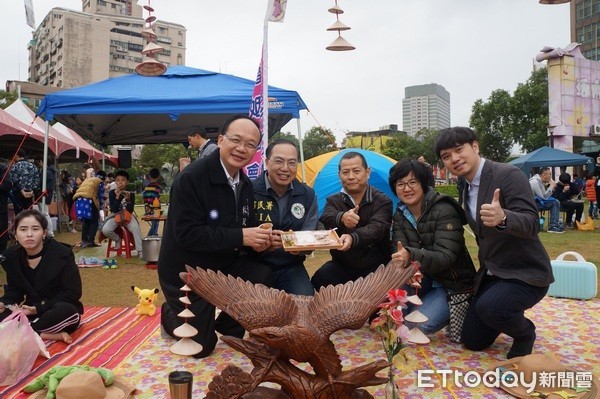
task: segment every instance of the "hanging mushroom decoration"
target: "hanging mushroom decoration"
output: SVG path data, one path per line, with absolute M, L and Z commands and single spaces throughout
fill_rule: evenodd
M 166 70 L 166 66 L 156 59 L 156 54 L 162 51 L 164 48 L 156 44 L 157 35 L 154 31 L 154 22 L 156 21 L 156 17 L 151 14 L 155 11 L 150 4 L 150 0 L 148 0 L 148 4 L 143 6 L 146 11 L 148 11 L 149 16 L 145 19 L 146 25 L 145 29 L 142 30 L 141 35 L 146 39 L 147 43 L 142 52 L 143 56 L 142 61 L 135 69 L 135 72 L 140 75 L 147 76 L 158 76 L 163 74 Z
M 326 30 L 331 31 L 338 31 L 338 37 L 325 49 L 332 51 L 346 51 L 353 50 L 356 48 L 352 45 L 341 36 L 341 31 L 346 31 L 352 29 L 343 23 L 339 19 L 339 15 L 345 13 L 338 5 L 336 0 L 335 1 L 335 5 L 328 10 L 331 13 L 336 14 L 336 21 Z

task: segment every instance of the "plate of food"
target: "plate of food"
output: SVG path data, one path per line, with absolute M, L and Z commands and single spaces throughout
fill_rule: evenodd
M 321 249 L 333 249 L 342 247 L 342 244 L 335 230 L 316 230 L 312 231 L 292 231 L 284 232 L 282 236 L 282 242 L 285 251 L 299 251 Z

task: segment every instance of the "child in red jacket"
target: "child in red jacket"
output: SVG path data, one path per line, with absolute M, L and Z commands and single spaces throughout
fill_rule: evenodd
M 587 176 L 586 184 L 585 189 L 586 196 L 589 202 L 589 206 L 588 213 L 589 217 L 593 219 L 598 219 L 598 205 L 596 191 L 596 179 L 591 171 Z

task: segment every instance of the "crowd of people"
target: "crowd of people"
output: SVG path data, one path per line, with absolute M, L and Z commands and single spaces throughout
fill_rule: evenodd
M 215 307 L 195 293 L 189 293 L 190 305 L 180 302 L 182 281 L 180 275 L 189 266 L 210 269 L 294 294 L 310 296 L 322 287 L 354 281 L 393 261 L 407 267 L 414 261 L 420 262 L 420 273 L 403 288 L 412 293 L 417 285 L 423 303 L 419 309 L 429 320 L 417 326 L 426 334 L 434 334 L 448 325 L 451 317 L 449 298 L 456 293 L 471 292 L 471 301 L 466 313 L 460 339 L 466 348 L 479 351 L 491 346 L 502 332 L 513 339 L 507 358 L 531 354 L 536 338 L 535 324 L 524 315 L 543 298 L 553 280 L 549 257 L 539 238 L 539 209 L 550 210 L 549 232 L 563 232 L 558 216 L 563 209 L 566 214 L 565 228 L 582 218 L 583 206 L 572 198 L 583 190 L 564 172 L 555 183 L 548 167 L 529 179 L 515 167 L 481 158 L 477 136 L 470 128 L 458 127 L 440 130 L 434 150 L 448 171 L 461 179 L 460 199 L 436 192 L 431 166 L 423 159 L 401 159 L 389 170 L 389 186 L 400 202 L 394 210 L 392 199 L 369 183 L 371 169 L 362 153 L 348 150 L 339 160 L 338 171 L 342 191 L 329 196 L 319 218 L 316 191 L 296 178 L 300 159 L 298 147 L 291 141 L 283 139 L 272 141 L 265 150 L 265 171 L 252 182 L 243 171 L 259 148 L 262 138 L 258 124 L 252 118 L 237 114 L 225 123 L 216 141 L 207 139 L 202 130 L 192 129 L 188 138 L 190 147 L 199 151 L 197 160 L 181 159 L 181 170 L 170 191 L 170 210 L 164 230 L 158 264 L 158 279 L 166 301 L 162 304 L 161 327 L 171 337 L 183 321 L 177 315 L 187 307 L 196 317 L 187 320 L 199 333 L 192 338 L 203 346 L 197 357 L 210 356 L 217 342 L 217 333 L 243 338 L 245 332 L 241 325 L 222 310 L 217 317 Z M 71 250 L 52 239 L 47 216 L 31 208 L 35 190 L 39 190 L 39 170 L 19 157 L 10 171 L 0 165 L 3 178 L 0 185 L 0 217 L 8 197 L 22 207 L 15 220 L 16 244 L 5 252 L 4 268 L 9 278 L 0 302 L 0 320 L 8 315 L 13 306 L 18 306 L 31 318 L 33 328 L 43 336 L 70 342 L 69 333 L 78 327 L 83 308 L 81 304 L 81 280 Z M 133 235 L 137 252 L 142 253 L 141 227 L 134 213 L 135 193 L 127 190 L 130 175 L 122 169 L 112 175 L 86 166 L 85 175 L 73 178 L 67 171 L 60 172 L 58 189 L 65 202 L 63 212 L 82 221 L 81 247 L 97 246 L 96 231 L 120 244 L 117 228 L 124 225 Z M 282 238 L 287 231 L 311 231 L 321 228 L 337 231 L 341 247 L 329 250 L 331 257 L 310 278 L 303 263 L 310 251 L 284 251 Z M 146 214 L 152 214 L 160 197 L 159 171 L 154 168 L 142 195 Z M 590 201 L 589 216 L 597 218 L 597 178 L 591 174 L 583 187 Z M 477 271 L 464 239 L 464 225 L 468 225 L 477 239 L 479 267 Z M 53 282 L 40 286 L 38 275 L 45 275 L 52 268 Z

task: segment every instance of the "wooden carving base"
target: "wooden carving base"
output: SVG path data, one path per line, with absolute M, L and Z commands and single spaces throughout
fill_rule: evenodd
M 206 399 L 325 399 L 336 398 L 359 399 L 373 399 L 373 396 L 360 387 L 380 385 L 387 382 L 387 378 L 376 377 L 376 373 L 389 366 L 388 362 L 381 360 L 366 364 L 327 379 L 306 372 L 286 360 L 279 357 L 279 351 L 261 343 L 253 341 L 223 335 L 221 339 L 233 348 L 247 355 L 254 365 L 254 369 L 249 373 L 231 364 L 226 367 L 220 375 L 215 376 L 208 386 L 209 390 Z M 272 382 L 281 386 L 281 390 L 258 386 L 264 382 Z

